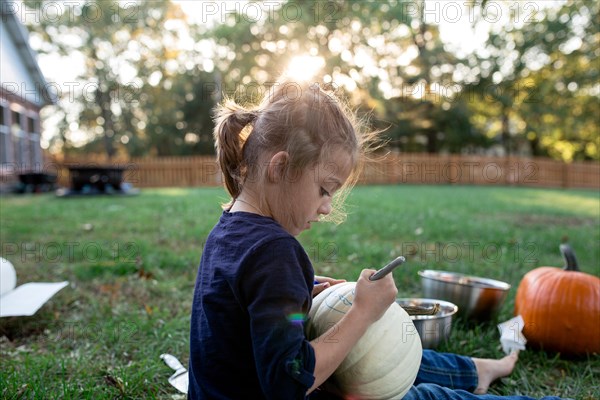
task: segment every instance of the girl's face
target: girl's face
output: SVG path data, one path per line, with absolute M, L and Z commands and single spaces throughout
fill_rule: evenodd
M 342 150 L 337 150 L 326 161 L 305 169 L 300 176 L 296 176 L 288 179 L 280 196 L 279 206 L 275 218 L 289 233 L 295 236 L 310 228 L 313 222 L 318 222 L 321 215 L 328 215 L 332 209 L 332 197 L 336 191 L 340 189 L 349 176 L 352 169 L 351 158 L 348 153 Z

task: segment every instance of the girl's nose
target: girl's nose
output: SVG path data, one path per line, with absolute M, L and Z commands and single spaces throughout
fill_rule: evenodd
M 323 203 L 322 202 L 318 210 L 318 213 L 321 215 L 329 215 L 332 210 L 332 204 L 331 199 L 327 198 Z

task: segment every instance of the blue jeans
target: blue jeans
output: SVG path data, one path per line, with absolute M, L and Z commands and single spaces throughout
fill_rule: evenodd
M 512 400 L 532 400 L 532 397 L 518 396 L 476 395 L 471 392 L 477 388 L 478 378 L 475 365 L 471 358 L 454 354 L 442 353 L 424 349 L 420 368 L 413 386 L 402 400 L 421 400 L 425 399 L 438 400 L 493 400 L 497 399 Z M 543 397 L 544 400 L 559 399 L 558 397 Z
M 432 350 L 424 349 L 420 368 L 413 386 L 402 400 L 521 400 L 536 400 L 530 397 L 520 396 L 477 395 L 471 392 L 477 388 L 478 378 L 476 366 L 470 357 L 447 353 L 439 353 Z M 333 400 L 338 398 L 330 394 L 317 391 L 310 395 L 310 400 Z M 561 400 L 557 397 L 542 397 L 543 400 Z

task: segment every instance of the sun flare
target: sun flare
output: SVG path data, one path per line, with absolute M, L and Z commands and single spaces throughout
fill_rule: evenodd
M 285 75 L 293 80 L 302 81 L 307 81 L 317 74 L 317 72 L 325 66 L 325 62 L 323 58 L 318 56 L 303 55 L 301 56 L 296 56 L 292 58 L 286 70 Z

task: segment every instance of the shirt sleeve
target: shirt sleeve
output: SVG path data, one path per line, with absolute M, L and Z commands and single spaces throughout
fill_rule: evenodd
M 305 399 L 307 390 L 314 382 L 315 357 L 313 348 L 305 337 L 303 324 L 311 302 L 311 287 L 314 273 L 308 257 L 297 241 L 286 239 L 277 239 L 259 247 L 245 266 L 239 282 L 241 302 L 246 305 L 249 320 L 252 344 L 258 378 L 266 399 Z

